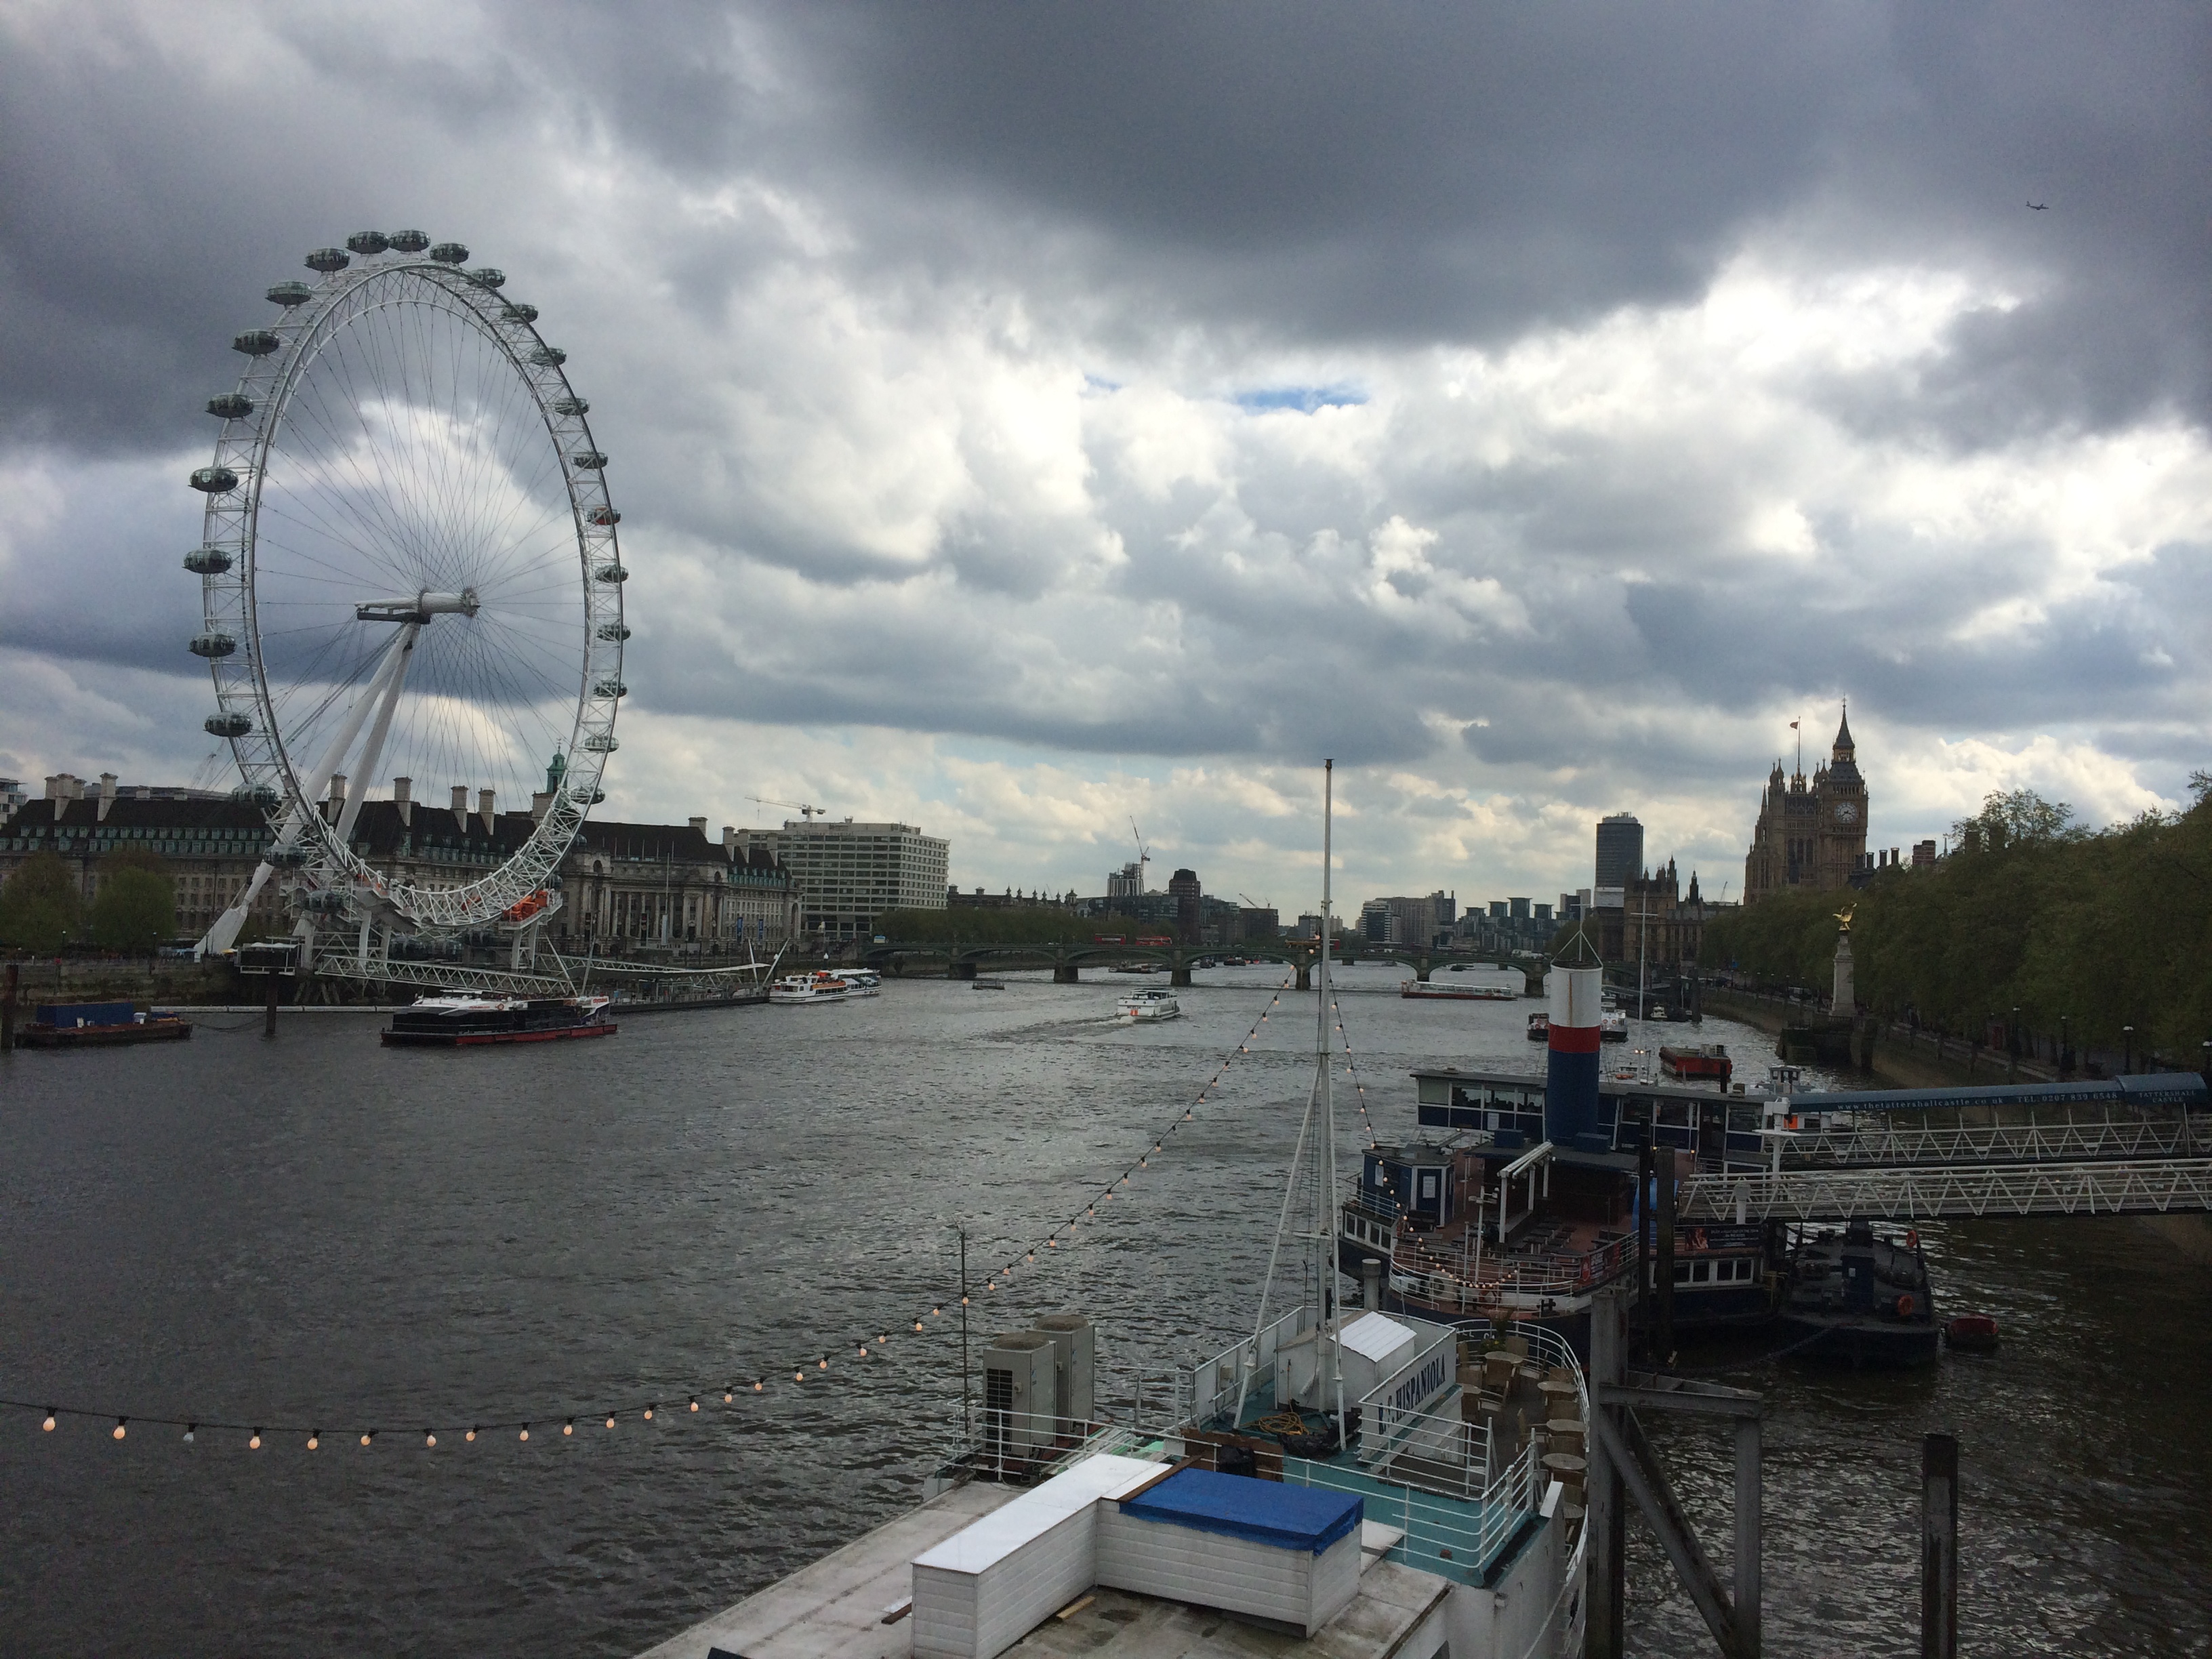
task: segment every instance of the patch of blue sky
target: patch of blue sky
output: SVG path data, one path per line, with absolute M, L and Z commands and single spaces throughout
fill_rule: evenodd
M 1326 407 L 1358 406 L 1368 402 L 1367 394 L 1355 387 L 1339 384 L 1328 386 L 1291 386 L 1259 388 L 1233 394 L 1231 401 L 1249 413 L 1287 410 L 1310 414 Z

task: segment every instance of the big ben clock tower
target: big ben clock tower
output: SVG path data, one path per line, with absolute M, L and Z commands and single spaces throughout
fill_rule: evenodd
M 1814 884 L 1824 889 L 1845 887 L 1864 856 L 1867 840 L 1869 805 L 1866 786 L 1855 762 L 1855 747 L 1849 727 L 1846 703 L 1828 765 L 1817 769 L 1811 791 L 1815 802 L 1815 832 Z
M 1835 890 L 1847 886 L 1865 857 L 1869 805 L 1864 781 L 1856 766 L 1846 708 L 1827 764 L 1819 766 L 1809 783 L 1802 772 L 1786 777 L 1778 760 L 1771 773 L 1746 865 L 1744 901 L 1747 905 L 1786 888 L 1802 886 Z

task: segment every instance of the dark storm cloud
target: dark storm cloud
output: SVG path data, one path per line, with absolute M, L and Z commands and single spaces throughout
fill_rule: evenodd
M 2113 13 L 2067 6 L 1282 7 L 1042 8 L 1012 5 L 806 13 L 799 24 L 823 80 L 848 88 L 841 112 L 860 125 L 878 164 L 957 197 L 1007 199 L 1042 220 L 1091 228 L 1126 279 L 1216 319 L 1302 337 L 1363 340 L 1493 336 L 1621 304 L 1675 300 L 1694 290 L 1749 223 L 1802 215 L 1807 235 L 1861 250 L 1986 252 L 2049 271 L 2050 292 L 1978 330 L 1931 410 L 1976 432 L 1999 420 L 2117 420 L 2164 398 L 2205 415 L 2212 337 L 2212 29 L 2201 9 L 2179 4 Z

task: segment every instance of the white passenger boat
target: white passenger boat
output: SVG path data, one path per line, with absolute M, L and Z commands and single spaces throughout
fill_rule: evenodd
M 854 996 L 852 986 L 832 972 L 820 971 L 786 976 L 770 983 L 768 1000 L 773 1004 L 793 1006 L 812 1006 L 848 1001 Z
M 1119 1000 L 1118 1011 L 1120 1017 L 1135 1022 L 1155 1022 L 1177 1018 L 1180 1014 L 1179 1003 L 1172 994 L 1159 989 L 1147 988 L 1124 995 Z
M 869 969 L 844 969 L 827 970 L 829 975 L 847 984 L 849 995 L 859 997 L 878 996 L 880 992 L 880 975 L 876 970 Z

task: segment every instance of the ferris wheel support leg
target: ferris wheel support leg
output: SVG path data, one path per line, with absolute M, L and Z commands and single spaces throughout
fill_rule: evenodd
M 196 958 L 228 951 L 235 942 L 252 904 L 272 872 L 272 866 L 264 862 L 258 864 L 246 889 L 194 946 Z
M 378 676 L 384 683 L 380 696 L 374 690 L 362 702 L 377 701 L 376 714 L 358 769 L 359 787 L 350 791 L 337 827 L 337 839 L 341 846 L 347 842 L 374 778 L 414 647 L 420 633 L 420 623 L 410 623 L 404 626 L 390 647 L 391 658 Z

